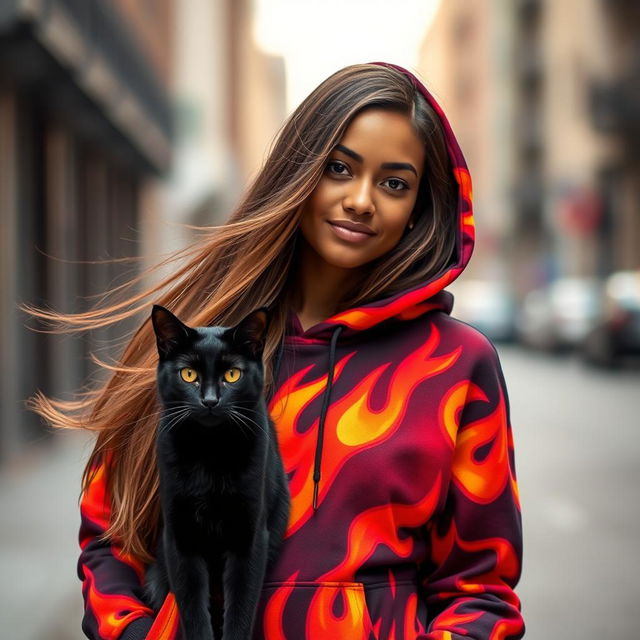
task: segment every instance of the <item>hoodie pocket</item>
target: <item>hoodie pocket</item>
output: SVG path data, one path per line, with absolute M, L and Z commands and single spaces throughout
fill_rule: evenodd
M 419 597 L 415 580 L 395 580 L 388 582 L 366 583 L 366 596 L 369 614 L 376 635 L 380 638 L 401 638 L 405 640 L 415 640 L 426 633 L 427 619 L 427 609 L 423 599 Z
M 373 628 L 367 606 L 363 584 L 354 582 L 273 582 L 264 584 L 253 640 L 378 640 Z

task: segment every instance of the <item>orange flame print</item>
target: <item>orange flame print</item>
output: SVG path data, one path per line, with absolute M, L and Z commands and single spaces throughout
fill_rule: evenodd
M 299 572 L 296 572 L 290 577 L 288 582 L 279 587 L 275 593 L 269 600 L 265 608 L 263 619 L 263 625 L 264 637 L 270 640 L 286 640 L 282 624 L 284 617 L 284 609 L 289 598 L 294 589 L 295 581 Z
M 404 640 L 416 640 L 420 635 L 425 633 L 425 629 L 417 617 L 417 610 L 418 598 L 416 593 L 412 593 L 408 598 L 406 607 L 404 625 Z
M 441 490 L 441 473 L 439 473 L 431 489 L 422 500 L 412 505 L 396 504 L 392 503 L 368 509 L 356 516 L 349 527 L 347 553 L 343 561 L 334 568 L 322 576 L 320 580 L 336 580 L 352 578 L 358 568 L 364 566 L 365 562 L 374 552 L 379 545 L 384 545 L 400 558 L 409 557 L 413 550 L 414 538 L 410 536 L 400 539 L 399 530 L 406 527 L 416 527 L 428 521 L 434 512 Z
M 455 443 L 456 437 L 460 423 L 460 412 L 468 402 L 480 400 L 484 401 L 488 401 L 487 397 L 480 387 L 468 380 L 463 380 L 452 387 L 446 394 L 441 402 L 439 413 L 439 422 L 444 435 L 447 442 L 453 447 Z
M 475 236 L 475 229 L 472 206 L 472 183 L 470 174 L 468 170 L 462 167 L 458 167 L 453 169 L 456 180 L 460 186 L 460 192 L 466 206 L 462 213 L 462 230 L 473 239 Z
M 434 535 L 432 539 L 432 554 L 434 561 L 438 564 L 443 564 L 452 553 L 455 545 L 460 549 L 470 554 L 485 554 L 489 552 L 495 556 L 495 563 L 483 572 L 472 576 L 468 573 L 459 575 L 456 579 L 455 585 L 456 591 L 448 593 L 444 592 L 439 594 L 442 598 L 457 596 L 462 592 L 471 593 L 481 593 L 486 591 L 486 585 L 490 585 L 493 592 L 500 591 L 500 597 L 514 606 L 519 606 L 519 599 L 502 578 L 514 579 L 518 573 L 519 569 L 518 557 L 515 550 L 509 541 L 501 537 L 495 537 L 474 541 L 463 540 L 458 533 L 455 522 L 453 519 L 448 530 L 442 537 Z M 495 566 L 500 566 L 501 575 L 496 575 Z M 486 568 L 488 563 L 484 562 L 480 566 Z
M 486 504 L 495 500 L 502 492 L 509 481 L 519 507 L 519 495 L 514 473 L 509 462 L 509 452 L 514 447 L 507 436 L 507 412 L 502 391 L 499 387 L 499 399 L 496 409 L 489 415 L 466 426 L 458 433 L 452 468 L 453 477 L 459 487 L 467 497 L 477 503 Z M 472 399 L 482 399 L 482 390 L 474 389 Z M 489 448 L 488 452 L 479 459 L 478 452 Z
M 120 594 L 108 594 L 100 592 L 95 584 L 94 574 L 85 565 L 83 569 L 85 576 L 85 588 L 87 592 L 87 605 L 93 612 L 98 623 L 100 636 L 106 639 L 115 638 L 121 634 L 124 627 L 136 619 L 145 615 L 153 617 L 153 611 L 134 598 Z
M 319 586 L 314 595 L 307 613 L 306 640 L 335 640 L 339 638 L 348 638 L 352 640 L 368 640 L 372 630 L 372 625 L 367 610 L 364 589 L 361 584 L 326 583 Z M 342 610 L 341 614 L 334 614 L 335 609 Z
M 109 527 L 110 509 L 110 505 L 106 495 L 106 490 L 105 465 L 101 464 L 95 469 L 94 474 L 89 485 L 83 494 L 80 508 L 82 517 L 96 524 L 100 529 L 105 530 Z M 80 541 L 81 548 L 84 548 L 92 535 Z
M 413 389 L 425 380 L 450 368 L 460 355 L 462 347 L 440 356 L 432 356 L 441 342 L 438 328 L 432 324 L 430 334 L 426 341 L 398 363 L 384 392 L 385 402 L 379 410 L 373 410 L 371 400 L 376 385 L 391 363 L 385 363 L 375 368 L 364 378 L 355 384 L 349 392 L 329 406 L 326 417 L 325 443 L 319 499 L 321 505 L 339 471 L 349 459 L 365 449 L 382 443 L 392 435 L 402 423 Z M 297 420 L 304 408 L 325 389 L 327 374 L 298 388 L 298 383 L 310 368 L 306 368 L 286 381 L 272 400 L 270 409 L 275 421 L 286 472 L 294 474 L 290 480 L 291 512 L 287 535 L 291 535 L 307 522 L 312 512 L 313 478 L 313 464 L 319 419 L 315 420 L 311 428 L 301 434 L 295 429 Z M 357 352 L 351 352 L 336 364 L 335 380 L 339 379 L 348 361 Z
M 438 627 L 447 627 L 447 630 L 434 630 L 432 633 L 434 639 L 441 640 L 451 640 L 453 632 L 464 636 L 468 636 L 468 630 L 463 625 L 474 622 L 482 616 L 482 612 L 458 613 L 455 612 L 458 607 L 468 602 L 474 602 L 470 599 L 461 599 L 457 601 L 455 606 L 450 610 L 446 610 L 438 616 Z
M 155 619 L 153 624 L 146 637 L 145 640 L 175 640 L 178 631 L 179 619 L 177 604 L 173 593 L 169 593 L 161 607 Z

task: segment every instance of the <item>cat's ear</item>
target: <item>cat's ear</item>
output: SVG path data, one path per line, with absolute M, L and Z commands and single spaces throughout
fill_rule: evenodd
M 161 358 L 165 358 L 169 356 L 173 350 L 190 337 L 191 329 L 179 320 L 175 315 L 165 308 L 159 305 L 153 305 L 151 316 L 154 330 L 156 337 L 158 352 Z
M 235 345 L 248 351 L 252 357 L 256 359 L 261 358 L 263 351 L 266 339 L 267 328 L 269 323 L 269 309 L 266 307 L 261 307 L 248 314 L 232 331 L 232 340 Z

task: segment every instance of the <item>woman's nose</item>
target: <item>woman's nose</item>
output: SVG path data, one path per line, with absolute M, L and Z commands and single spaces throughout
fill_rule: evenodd
M 375 210 L 375 206 L 373 200 L 373 187 L 368 181 L 364 180 L 354 181 L 347 187 L 348 191 L 344 199 L 343 205 L 345 210 L 357 214 L 372 214 Z

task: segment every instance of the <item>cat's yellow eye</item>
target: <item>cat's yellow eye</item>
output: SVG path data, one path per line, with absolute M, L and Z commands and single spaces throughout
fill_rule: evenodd
M 223 376 L 225 381 L 231 383 L 235 382 L 240 378 L 241 374 L 241 370 L 237 368 L 231 368 L 225 371 Z
M 185 367 L 180 370 L 180 374 L 182 379 L 186 382 L 192 383 L 196 381 L 198 377 L 197 373 L 194 369 Z

